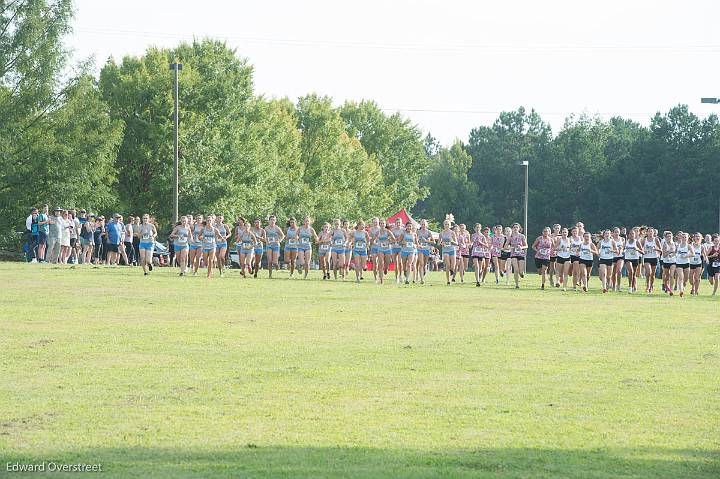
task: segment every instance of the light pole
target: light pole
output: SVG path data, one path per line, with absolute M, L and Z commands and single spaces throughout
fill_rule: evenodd
M 520 166 L 524 166 L 524 219 L 523 232 L 527 239 L 528 233 L 527 229 L 528 225 L 528 195 L 529 161 L 523 161 L 519 163 Z
M 707 97 L 703 97 L 702 99 L 701 97 L 701 103 L 712 104 L 719 104 L 720 102 L 720 98 Z M 718 230 L 720 233 L 720 194 L 718 197 Z
M 179 151 L 178 153 L 179 123 L 178 113 L 179 105 L 179 71 L 181 71 L 183 67 L 182 63 L 175 62 L 169 65 L 170 70 L 174 70 L 174 86 L 173 90 L 174 104 L 174 173 L 173 196 L 173 224 L 177 223 L 179 215 Z

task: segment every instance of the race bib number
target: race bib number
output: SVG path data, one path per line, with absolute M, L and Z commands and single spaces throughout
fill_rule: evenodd
M 518 255 L 522 254 L 522 248 L 517 248 L 517 247 L 513 249 L 513 253 L 516 255 Z
M 359 241 L 355 243 L 355 248 L 358 249 L 362 249 L 366 248 L 366 243 L 363 241 Z
M 715 267 L 720 267 L 720 261 L 713 261 L 712 266 Z
M 451 243 L 450 241 L 446 241 L 444 242 L 443 243 L 444 247 L 448 248 L 451 247 Z
M 303 237 L 302 239 L 301 237 L 301 242 L 304 244 L 309 244 L 310 240 L 309 238 Z
M 243 242 L 242 245 L 242 249 L 248 250 L 246 249 L 251 249 L 252 245 L 252 243 L 247 242 Z
M 268 242 L 272 244 L 277 244 L 278 242 L 278 237 L 274 236 L 270 236 L 269 238 L 268 236 Z
M 405 242 L 405 244 L 406 248 L 410 249 L 414 247 L 414 243 L 409 241 L 407 242 Z
M 340 239 L 336 239 L 334 242 L 335 245 L 338 246 L 343 246 L 344 244 L 344 240 Z
M 539 250 L 539 254 L 545 256 L 549 255 L 550 251 L 551 250 L 547 249 L 544 248 Z
M 294 246 L 298 244 L 298 243 L 297 239 L 289 239 L 288 242 L 289 245 Z
M 321 244 L 320 246 L 320 250 L 326 251 L 327 250 L 330 248 L 330 245 L 326 244 Z
M 384 249 L 388 248 L 389 247 L 389 243 L 387 242 L 380 242 L 380 247 Z
M 151 239 L 153 234 L 145 232 L 147 233 L 143 233 L 142 238 L 143 239 Z
M 473 250 L 473 255 L 477 255 L 479 256 L 483 255 L 483 251 L 482 248 L 478 247 L 475 247 Z

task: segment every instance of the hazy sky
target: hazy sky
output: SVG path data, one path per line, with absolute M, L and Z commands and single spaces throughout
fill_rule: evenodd
M 646 124 L 654 113 L 684 102 L 701 117 L 720 110 L 720 106 L 698 104 L 700 96 L 720 96 L 720 4 L 717 0 L 679 1 L 658 0 L 548 1 L 454 1 L 364 0 L 355 2 L 333 1 L 270 1 L 126 0 L 119 2 L 76 0 L 75 32 L 69 41 L 78 59 L 93 55 L 99 68 L 109 56 L 140 55 L 150 45 L 174 47 L 180 40 L 207 36 L 225 40 L 254 65 L 255 92 L 271 97 L 298 97 L 311 92 L 332 96 L 337 105 L 347 100 L 371 99 L 390 111 L 398 110 L 446 144 L 457 138 L 466 140 L 472 127 L 492 124 L 499 111 L 534 107 L 557 133 L 568 114 L 621 115 Z

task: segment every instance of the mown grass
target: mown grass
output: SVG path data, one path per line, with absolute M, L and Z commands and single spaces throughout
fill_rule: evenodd
M 710 297 L 705 283 L 698 298 L 539 291 L 537 276 L 527 277 L 522 290 L 470 284 L 447 287 L 438 273 L 426 286 L 360 284 L 293 279 L 243 280 L 233 271 L 225 279 L 178 278 L 172 270 L 157 269 L 149 278 L 128 269 L 53 268 L 48 266 L 0 263 L 0 344 L 3 386 L 0 400 L 0 475 L 7 475 L 5 462 L 103 463 L 102 477 L 429 477 L 719 478 L 720 474 L 720 300 Z

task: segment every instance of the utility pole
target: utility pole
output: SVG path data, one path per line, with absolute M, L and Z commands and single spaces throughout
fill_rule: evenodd
M 178 62 L 169 64 L 169 68 L 174 71 L 174 85 L 173 89 L 174 103 L 174 172 L 173 195 L 173 224 L 177 223 L 179 216 L 179 118 L 178 114 L 179 106 L 179 71 L 182 71 L 183 65 Z

